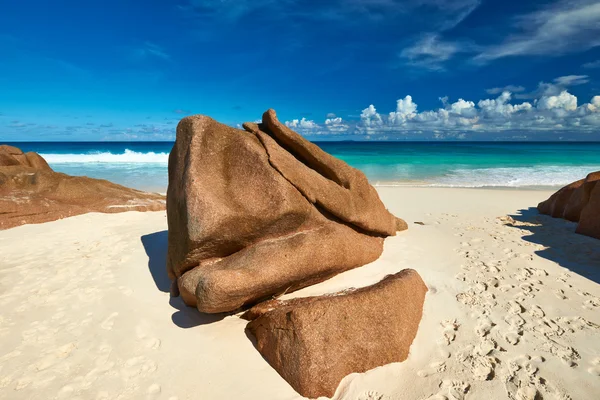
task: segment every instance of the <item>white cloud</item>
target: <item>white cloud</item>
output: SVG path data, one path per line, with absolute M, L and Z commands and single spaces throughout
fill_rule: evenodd
M 403 49 L 399 55 L 404 60 L 406 64 L 411 66 L 420 67 L 431 70 L 443 70 L 443 63 L 451 58 L 458 53 L 472 52 L 475 48 L 472 44 L 464 42 L 459 42 L 445 41 L 441 40 L 439 34 L 427 34 L 411 46 Z
M 476 61 L 485 62 L 504 57 L 530 55 L 541 55 L 558 56 L 577 51 L 583 51 L 600 45 L 600 2 L 591 0 L 567 0 L 556 3 L 547 8 L 517 18 L 515 26 L 521 32 L 515 35 L 511 35 L 507 33 L 508 39 L 502 44 L 487 47 L 484 51 L 475 57 Z
M 577 109 L 577 97 L 569 93 L 565 90 L 556 96 L 545 96 L 541 97 L 537 103 L 537 108 L 542 110 L 546 110 L 557 109 L 571 111 Z
M 383 120 L 380 114 L 376 111 L 375 107 L 371 103 L 366 109 L 362 110 L 360 117 L 362 126 L 363 126 L 369 131 L 374 128 L 379 127 L 383 125 Z
M 600 60 L 596 60 L 596 61 L 584 63 L 582 66 L 584 68 L 589 69 L 593 69 L 600 68 Z
M 509 85 L 502 87 L 498 87 L 487 89 L 486 88 L 486 93 L 494 95 L 499 94 L 505 91 L 508 91 L 512 93 L 519 93 L 525 91 L 525 88 L 522 86 L 510 85 Z
M 315 122 L 311 120 L 308 120 L 305 118 L 300 119 L 302 120 L 294 119 L 290 121 L 285 121 L 285 125 L 291 128 L 308 129 L 314 129 L 318 127 L 318 126 Z
M 513 94 L 505 90 L 500 96 L 495 99 L 487 99 L 478 101 L 478 106 L 483 114 L 489 118 L 508 117 L 512 114 L 517 112 L 530 110 L 532 107 L 531 103 L 526 102 L 514 105 L 509 103 Z
M 586 75 L 569 75 L 565 76 L 562 76 L 554 79 L 555 83 L 561 86 L 572 86 L 584 84 L 589 82 L 588 76 Z
M 412 119 L 416 116 L 417 104 L 414 103 L 411 96 L 407 95 L 404 99 L 397 100 L 397 104 L 396 111 L 389 113 L 388 121 L 392 124 L 399 125 L 404 124 L 408 120 Z
M 342 133 L 346 132 L 349 128 L 349 125 L 345 124 L 341 117 L 335 117 L 333 118 L 329 118 L 325 120 L 325 127 L 329 133 Z

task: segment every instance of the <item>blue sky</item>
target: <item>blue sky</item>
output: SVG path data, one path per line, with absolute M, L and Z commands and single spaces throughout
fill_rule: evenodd
M 231 126 L 259 119 L 265 109 L 276 108 L 280 119 L 311 139 L 374 140 L 435 139 L 472 140 L 600 140 L 600 1 L 373 0 L 302 1 L 298 0 L 114 0 L 94 1 L 0 0 L 0 140 L 172 140 L 178 119 L 190 114 L 206 114 Z

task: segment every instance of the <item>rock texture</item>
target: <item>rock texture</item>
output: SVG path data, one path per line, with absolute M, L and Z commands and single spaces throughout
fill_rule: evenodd
M 548 200 L 541 202 L 538 206 L 538 211 L 543 214 L 547 214 L 555 217 L 567 219 L 574 222 L 579 222 L 576 232 L 582 234 L 600 239 L 600 183 L 600 171 L 588 174 L 586 178 L 572 183 L 562 188 L 551 196 Z
M 422 315 L 423 304 L 427 288 L 417 273 L 408 269 L 385 278 L 375 285 L 327 296 L 300 298 L 287 301 L 274 300 L 260 304 L 244 314 L 245 318 L 252 319 L 247 328 L 256 338 L 256 346 L 262 355 L 295 390 L 305 397 L 315 398 L 321 396 L 331 397 L 343 377 L 354 372 L 360 373 L 385 364 L 404 361 L 407 357 Z
M 261 124 L 244 124 L 246 131 L 233 128 L 201 115 L 184 118 L 177 127 L 177 138 L 169 159 L 169 184 L 167 196 L 167 210 L 169 229 L 169 242 L 167 266 L 170 279 L 176 279 L 183 301 L 203 312 L 213 313 L 231 311 L 279 293 L 292 291 L 324 280 L 341 272 L 376 260 L 382 252 L 384 237 L 395 234 L 398 229 L 406 229 L 406 224 L 387 211 L 373 188 L 362 173 L 328 154 L 279 122 L 274 111 L 270 110 L 265 113 Z
M 110 213 L 128 211 L 156 211 L 165 209 L 165 200 L 163 195 L 141 192 L 106 181 L 84 177 L 76 177 L 54 172 L 40 155 L 32 152 L 26 153 L 12 146 L 2 145 L 0 149 L 0 229 L 6 229 L 24 224 L 46 222 L 89 212 L 101 212 Z

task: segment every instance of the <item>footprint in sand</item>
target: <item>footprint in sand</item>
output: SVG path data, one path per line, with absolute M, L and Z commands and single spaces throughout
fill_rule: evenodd
M 117 312 L 113 312 L 101 323 L 100 327 L 103 329 L 108 330 L 112 330 L 112 329 L 114 325 L 114 319 L 120 314 Z
M 520 303 L 516 301 L 512 300 L 507 304 L 507 311 L 511 314 L 519 314 L 523 312 L 525 310 L 524 309 Z
M 465 396 L 469 390 L 470 386 L 468 383 L 462 381 L 456 380 L 449 380 L 443 380 L 440 384 L 441 394 L 446 396 L 447 399 L 452 400 L 464 400 Z
M 554 293 L 555 293 L 556 297 L 562 300 L 564 300 L 568 299 L 566 295 L 565 294 L 564 290 L 560 289 L 556 289 Z
M 530 315 L 535 318 L 541 318 L 545 316 L 545 313 L 541 307 L 537 305 L 534 305 L 530 307 L 529 312 Z
M 438 342 L 443 345 L 450 345 L 450 343 L 454 341 L 456 337 L 456 333 L 455 333 L 460 325 L 455 319 L 451 320 L 445 320 L 440 323 L 443 329 L 442 334 L 442 338 Z
M 151 385 L 150 385 L 147 390 L 146 392 L 147 396 L 146 395 L 147 400 L 152 400 L 158 398 L 161 392 L 161 387 L 159 384 L 155 383 Z
M 485 337 L 490 331 L 495 324 L 487 317 L 484 316 L 479 319 L 475 328 L 475 331 L 477 335 L 481 337 Z
M 597 357 L 591 361 L 591 365 L 593 365 L 587 369 L 588 373 L 589 373 L 596 376 L 600 376 L 600 357 Z
M 156 371 L 158 367 L 157 363 L 143 356 L 139 356 L 130 359 L 126 361 L 121 371 L 121 375 L 125 380 L 129 380 L 138 376 L 144 376 L 148 374 Z
M 446 365 L 445 361 L 437 361 L 439 362 L 434 362 L 430 364 L 424 369 L 417 371 L 417 375 L 421 377 L 427 377 L 437 373 L 440 373 L 446 370 Z
M 369 391 L 359 396 L 357 400 L 386 400 L 387 398 L 386 396 L 382 394 L 375 391 Z
M 493 351 L 495 347 L 495 343 L 491 342 L 478 346 L 468 345 L 457 352 L 455 356 L 456 360 L 463 364 L 470 372 L 471 375 L 477 380 L 484 381 L 493 379 L 495 373 L 495 369 L 498 361 L 495 357 L 486 355 Z M 491 349 L 486 348 L 491 345 Z M 484 355 L 480 354 L 482 353 L 487 353 Z

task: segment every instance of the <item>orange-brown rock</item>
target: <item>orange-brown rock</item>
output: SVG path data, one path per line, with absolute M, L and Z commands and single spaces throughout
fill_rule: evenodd
M 600 171 L 588 174 L 582 185 L 577 188 L 572 194 L 568 202 L 565 207 L 563 218 L 576 222 L 579 221 L 581 213 L 589 200 L 593 189 L 596 184 L 596 182 L 600 180 Z
M 596 180 L 593 188 L 591 192 L 587 203 L 581 212 L 578 226 L 575 232 L 600 239 L 600 180 Z
M 163 195 L 143 192 L 121 186 L 107 181 L 83 177 L 76 177 L 54 172 L 43 158 L 35 152 L 25 153 L 15 147 L 3 145 L 0 149 L 0 229 L 6 229 L 24 224 L 46 222 L 89 212 L 101 212 L 110 213 L 128 211 L 156 211 L 165 209 L 165 200 Z
M 326 279 L 341 272 L 374 261 L 382 253 L 384 237 L 395 234 L 397 227 L 403 227 L 385 207 L 362 173 L 330 155 L 278 122 L 273 110 L 265 112 L 262 124 L 245 124 L 247 131 L 236 129 L 217 122 L 206 116 L 185 117 L 178 125 L 176 142 L 169 158 L 169 186 L 167 196 L 167 210 L 169 229 L 169 244 L 167 266 L 170 277 L 177 280 L 180 293 L 186 304 L 208 313 L 231 311 L 281 292 L 289 292 Z
M 258 350 L 269 363 L 297 392 L 306 397 L 332 396 L 343 377 L 351 373 L 360 373 L 389 363 L 405 361 L 421 320 L 423 304 L 427 288 L 415 270 L 404 270 L 394 275 L 388 276 L 375 285 L 332 295 L 294 299 L 287 301 L 274 300 L 260 304 L 246 312 L 245 318 L 253 319 L 246 328 L 255 336 Z
M 29 167 L 41 170 L 51 171 L 51 169 L 47 163 L 39 154 L 32 152 L 24 153 L 19 149 L 13 146 L 5 145 L 0 145 L 0 167 L 7 166 L 22 165 L 20 166 Z
M 547 214 L 555 217 L 564 218 L 574 222 L 579 222 L 576 232 L 590 236 L 600 238 L 600 183 L 600 171 L 588 174 L 586 178 L 572 183 L 562 188 L 551 196 L 548 200 L 541 202 L 538 206 L 538 211 L 543 214 Z

